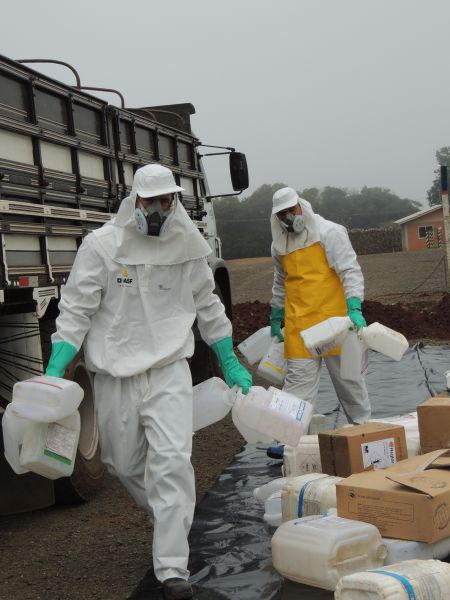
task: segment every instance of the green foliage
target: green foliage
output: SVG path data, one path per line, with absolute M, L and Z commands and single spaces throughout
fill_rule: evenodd
M 432 183 L 431 187 L 427 191 L 427 196 L 428 202 L 430 206 L 438 205 L 442 203 L 440 184 L 440 169 L 435 169 L 434 172 L 435 176 Z M 450 166 L 450 146 L 445 146 L 436 151 L 435 155 L 437 163 L 441 166 Z
M 383 227 L 422 208 L 419 202 L 399 197 L 387 188 L 375 187 L 370 188 L 365 186 L 359 192 L 335 187 L 326 187 L 321 190 L 317 188 L 308 188 L 298 193 L 311 203 L 314 211 L 325 218 L 343 225 L 350 229 L 367 229 Z M 282 182 L 271 185 L 264 184 L 248 197 L 241 200 L 236 196 L 214 199 L 214 208 L 219 236 L 222 240 L 223 255 L 225 259 L 270 256 L 271 237 L 270 220 L 272 205 L 272 197 L 275 191 L 286 186 Z

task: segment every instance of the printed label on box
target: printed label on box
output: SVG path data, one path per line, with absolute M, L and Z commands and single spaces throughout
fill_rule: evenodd
M 361 447 L 363 459 L 363 464 L 364 468 L 370 467 L 372 464 L 374 468 L 382 468 L 393 465 L 397 462 L 394 438 L 387 438 L 385 439 L 362 443 Z

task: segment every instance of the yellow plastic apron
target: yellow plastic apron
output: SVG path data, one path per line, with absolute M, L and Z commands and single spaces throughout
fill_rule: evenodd
M 311 357 L 303 342 L 299 332 L 333 316 L 347 316 L 347 311 L 344 290 L 341 280 L 334 270 L 330 268 L 323 247 L 318 242 L 310 246 L 297 250 L 287 255 L 280 257 L 285 273 L 285 328 L 284 337 L 285 357 L 295 359 Z M 340 354 L 340 347 L 326 353 L 332 355 Z

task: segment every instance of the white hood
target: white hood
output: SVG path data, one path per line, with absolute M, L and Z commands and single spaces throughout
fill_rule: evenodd
M 291 253 L 298 249 L 304 248 L 312 245 L 320 240 L 319 226 L 317 217 L 313 211 L 311 204 L 303 198 L 299 197 L 299 203 L 302 209 L 302 213 L 305 221 L 305 228 L 301 233 L 287 232 L 282 226 L 276 214 L 271 216 L 271 226 L 273 246 L 278 255 L 286 255 Z
M 167 225 L 160 236 L 143 235 L 137 231 L 134 213 L 137 194 L 133 193 L 122 201 L 118 213 L 114 219 L 93 232 L 102 248 L 110 258 L 122 264 L 131 265 L 144 265 L 165 266 L 183 263 L 187 261 L 206 257 L 213 251 L 190 219 L 181 203 L 177 200 Z

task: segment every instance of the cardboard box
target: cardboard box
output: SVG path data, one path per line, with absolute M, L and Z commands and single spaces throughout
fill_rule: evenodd
M 447 393 L 444 393 L 430 399 L 417 406 L 418 422 L 421 448 L 423 453 L 441 449 L 450 448 L 450 399 Z
M 361 472 L 367 469 L 382 468 L 393 464 L 408 457 L 405 433 L 404 427 L 388 423 L 371 422 L 361 425 L 357 425 L 319 433 L 319 443 L 322 469 L 323 473 L 343 477 L 347 477 L 353 473 Z
M 397 463 L 392 467 L 352 475 L 346 479 L 337 484 L 337 513 L 341 517 L 362 521 L 375 525 L 383 536 L 431 543 L 450 536 L 450 453 L 444 450 L 440 450 Z

